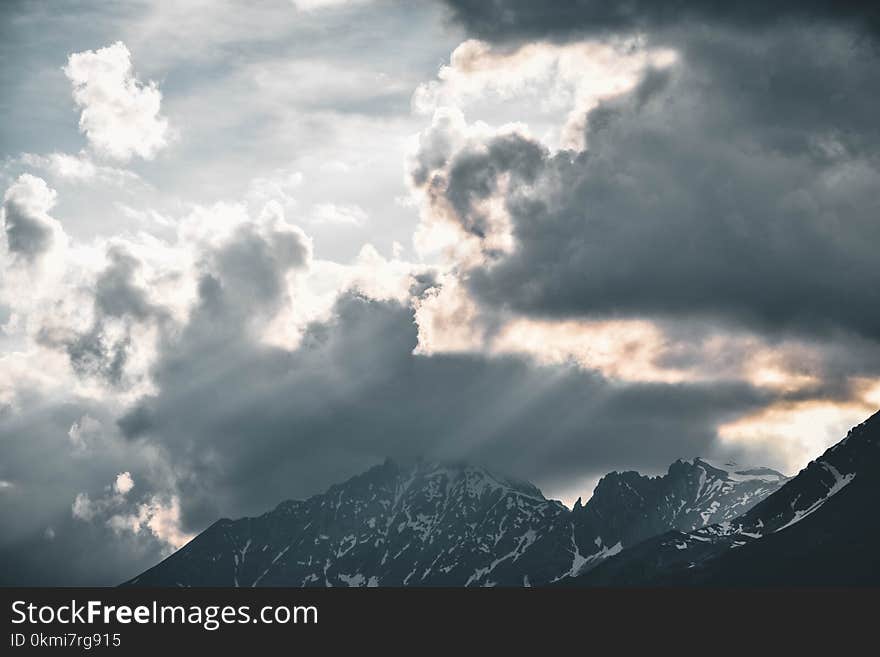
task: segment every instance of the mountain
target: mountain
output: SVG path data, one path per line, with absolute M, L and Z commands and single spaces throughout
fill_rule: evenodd
M 621 552 L 589 572 L 567 581 L 567 585 L 598 586 L 702 585 L 707 586 L 880 585 L 880 517 L 876 511 L 880 498 L 880 416 L 879 412 L 850 431 L 844 440 L 832 447 L 774 493 L 735 519 L 717 523 L 689 532 L 671 531 L 648 540 Z
M 611 473 L 600 480 L 590 501 L 583 506 L 577 501 L 571 513 L 577 545 L 596 545 L 599 549 L 589 551 L 587 565 L 671 529 L 688 532 L 716 523 L 732 520 L 772 493 L 787 480 L 786 476 L 767 468 L 738 469 L 734 463 L 717 466 L 697 457 L 691 461 L 677 461 L 670 466 L 667 475 L 660 477 L 646 477 L 635 472 Z
M 482 468 L 463 465 L 418 464 L 407 470 L 388 460 L 365 473 L 304 501 L 287 501 L 262 516 L 237 520 L 220 520 L 171 557 L 129 583 L 137 585 L 204 586 L 371 586 L 509 584 L 550 581 L 562 568 L 560 543 L 569 538 L 568 511 L 560 502 L 547 500 L 533 485 L 497 476 Z
M 652 536 L 674 529 L 684 532 L 734 518 L 779 488 L 787 478 L 773 470 L 714 466 L 701 459 L 674 462 L 664 476 L 648 477 L 634 472 L 612 473 L 602 478 L 590 500 L 569 510 L 558 501 L 548 500 L 535 485 L 498 475 L 473 465 L 419 463 L 407 469 L 389 461 L 305 501 L 287 501 L 260 517 L 218 521 L 168 559 L 125 584 L 133 586 L 518 586 L 542 585 L 584 573 L 605 559 Z

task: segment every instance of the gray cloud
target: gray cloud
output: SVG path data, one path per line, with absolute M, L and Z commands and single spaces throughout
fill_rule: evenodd
M 406 463 L 418 458 L 470 460 L 552 487 L 566 486 L 624 467 L 653 472 L 664 470 L 673 459 L 718 451 L 717 424 L 762 408 L 780 397 L 738 382 L 697 384 L 621 384 L 573 366 L 540 367 L 518 358 L 455 355 L 416 356 L 417 330 L 411 309 L 395 302 L 379 302 L 349 292 L 338 300 L 331 320 L 310 325 L 298 349 L 290 351 L 261 343 L 248 318 L 265 313 L 279 298 L 267 281 L 285 270 L 254 262 L 252 268 L 216 268 L 202 278 L 200 298 L 183 330 L 166 334 L 153 376 L 158 392 L 140 399 L 120 416 L 97 405 L 71 404 L 54 406 L 36 397 L 0 425 L 6 444 L 0 477 L 16 482 L 16 494 L 34 496 L 25 518 L 10 504 L 0 519 L 16 530 L 0 541 L 0 551 L 21 571 L 6 571 L 10 582 L 116 583 L 160 558 L 162 546 L 150 534 L 113 534 L 102 517 L 87 523 L 70 521 L 70 503 L 80 490 L 97 499 L 119 471 L 131 470 L 139 502 L 157 493 L 179 494 L 186 531 L 198 531 L 219 517 L 260 513 L 283 499 L 307 496 L 389 457 Z M 88 467 L 70 467 L 67 431 L 84 414 L 99 419 L 103 427 L 101 442 L 89 436 L 86 453 L 74 452 L 72 458 Z M 245 314 L 239 310 L 241 289 L 263 290 Z M 57 557 L 65 548 L 75 554 L 74 565 Z M 35 467 L 33 450 L 51 454 Z M 55 541 L 46 541 L 45 526 L 55 529 Z M 29 440 L 11 442 L 27 428 Z
M 6 191 L 2 208 L 8 249 L 11 254 L 22 257 L 28 262 L 32 262 L 45 253 L 52 247 L 55 240 L 55 222 L 47 213 L 54 203 L 55 194 L 42 179 L 29 175 L 22 175 Z
M 141 320 L 157 314 L 161 315 L 162 311 L 149 302 L 145 291 L 135 283 L 135 277 L 142 264 L 123 248 L 111 246 L 107 254 L 109 264 L 96 280 L 94 291 L 96 313 L 102 316 L 120 318 L 128 316 Z
M 501 198 L 511 217 L 517 248 L 511 255 L 492 254 L 491 265 L 469 271 L 469 286 L 485 304 L 541 316 L 712 316 L 730 319 L 769 331 L 781 329 L 815 332 L 837 327 L 875 339 L 880 338 L 880 288 L 871 283 L 880 277 L 877 183 L 880 100 L 862 91 L 880 85 L 877 50 L 846 32 L 821 28 L 812 30 L 778 30 L 772 39 L 720 31 L 699 31 L 682 37 L 679 63 L 667 72 L 649 71 L 634 92 L 605 102 L 589 113 L 585 151 L 553 153 L 526 137 L 500 135 L 481 147 L 466 147 L 447 158 L 424 152 L 419 161 L 444 163 L 429 174 L 417 167 L 412 179 L 448 201 L 463 229 L 481 238 L 485 230 L 478 200 Z M 503 173 L 512 177 L 506 193 L 499 183 Z
M 492 229 L 480 201 L 500 197 L 511 215 L 517 250 L 487 252 L 491 265 L 465 274 L 486 315 L 506 310 L 553 317 L 627 315 L 657 319 L 673 344 L 663 358 L 681 367 L 704 358 L 697 327 L 692 350 L 685 317 L 722 333 L 732 320 L 765 330 L 770 344 L 791 328 L 822 345 L 816 361 L 791 364 L 790 370 L 817 376 L 818 384 L 785 394 L 737 382 L 659 384 L 611 382 L 574 366 L 541 367 L 519 358 L 475 355 L 414 355 L 418 334 L 411 307 L 348 293 L 337 300 L 332 319 L 310 325 L 298 350 L 265 345 L 260 332 L 288 302 L 286 278 L 306 265 L 310 248 L 299 233 L 279 226 L 243 226 L 230 240 L 201 254 L 196 302 L 181 327 L 139 281 L 142 266 L 132 253 L 116 248 L 89 290 L 94 322 L 80 333 L 45 329 L 39 340 L 66 353 L 76 373 L 124 388 L 136 326 L 154 325 L 160 336 L 152 378 L 156 391 L 119 410 L 110 394 L 102 403 L 16 387 L 14 401 L 0 413 L 0 527 L 0 584 L 115 584 L 156 562 L 165 547 L 148 531 L 115 533 L 102 516 L 87 522 L 72 518 L 71 503 L 80 492 L 102 500 L 118 472 L 129 471 L 137 484 L 118 511 L 129 514 L 156 495 L 180 495 L 185 530 L 200 530 L 218 517 L 262 512 L 285 498 L 310 495 L 385 458 L 469 459 L 556 489 L 623 467 L 658 472 L 675 459 L 719 451 L 717 426 L 784 399 L 850 399 L 853 375 L 876 375 L 880 332 L 877 188 L 880 100 L 865 91 L 878 88 L 877 52 L 852 26 L 876 27 L 876 8 L 829 2 L 727 3 L 556 3 L 554 11 L 527 2 L 449 3 L 473 34 L 496 40 L 548 39 L 649 30 L 648 45 L 673 45 L 681 61 L 669 70 L 651 70 L 633 92 L 602 104 L 589 115 L 586 152 L 551 153 L 537 141 L 508 135 L 460 151 L 441 129 L 423 142 L 411 179 L 446 200 L 464 229 L 481 239 Z M 219 155 L 241 152 L 242 171 L 286 165 L 293 149 L 322 147 L 335 133 L 314 117 L 285 124 L 235 112 L 223 120 L 206 111 L 213 63 L 168 74 L 169 108 L 188 120 L 183 164 L 142 166 L 166 193 L 195 176 L 211 194 L 236 194 L 248 179 Z M 325 104 L 319 78 L 314 102 L 302 101 L 299 108 L 340 116 L 396 115 L 402 108 L 399 84 L 381 88 L 368 76 L 361 104 L 345 90 Z M 32 260 L 50 248 L 53 228 L 46 213 L 6 200 L 6 230 L 11 251 Z M 413 85 L 436 68 L 437 53 L 424 45 L 426 30 L 413 31 L 409 8 L 391 21 L 409 35 L 373 60 L 377 69 L 400 66 L 400 50 L 414 54 Z M 349 203 L 348 194 L 394 195 L 359 170 L 333 177 L 319 193 Z M 344 66 L 374 49 L 373 29 L 349 38 Z M 199 80 L 190 114 L 174 89 L 188 75 Z M 338 45 L 285 37 L 318 56 Z M 387 222 L 370 228 L 389 238 L 397 214 L 370 211 Z M 359 124 L 337 139 L 351 149 L 367 131 Z M 425 273 L 412 286 L 416 297 L 441 282 Z M 361 151 L 391 140 L 379 132 Z M 30 126 L 27 147 L 45 137 Z M 228 87 L 216 86 L 215 97 L 229 99 Z M 205 45 L 175 38 L 188 49 Z M 252 55 L 266 46 L 244 44 Z M 55 58 L 46 67 L 60 76 Z
M 305 265 L 310 254 L 304 237 L 300 232 L 279 226 L 259 227 L 250 224 L 241 226 L 222 246 L 206 251 L 200 266 L 202 273 L 199 282 L 199 305 L 186 335 L 193 348 L 210 349 L 216 337 L 245 330 L 256 320 L 263 320 L 277 312 L 286 294 L 285 276 L 288 271 Z M 107 250 L 108 265 L 98 275 L 88 292 L 92 297 L 93 315 L 91 326 L 85 331 L 77 332 L 63 326 L 45 326 L 37 335 L 38 343 L 65 351 L 75 372 L 82 377 L 97 377 L 114 386 L 126 386 L 126 368 L 132 347 L 134 325 L 154 324 L 163 334 L 175 330 L 169 310 L 149 300 L 147 291 L 137 280 L 143 264 L 123 247 L 111 244 Z
M 277 311 L 286 294 L 285 277 L 288 271 L 304 267 L 308 260 L 309 249 L 301 233 L 288 230 L 272 228 L 264 235 L 251 225 L 245 225 L 238 229 L 228 243 L 209 254 L 205 263 L 206 271 L 200 283 L 200 311 L 212 324 L 220 315 L 227 326 L 235 329 L 248 320 Z M 190 324 L 191 329 L 204 317 L 200 313 L 195 322 Z
M 612 386 L 594 374 L 575 368 L 540 368 L 512 358 L 413 355 L 417 337 L 411 309 L 348 294 L 339 300 L 332 322 L 312 325 L 298 350 L 291 352 L 258 344 L 236 332 L 204 335 L 202 325 L 209 317 L 198 312 L 178 344 L 168 345 L 154 373 L 160 394 L 142 399 L 119 423 L 132 440 L 160 443 L 181 476 L 179 483 L 185 519 L 191 528 L 200 528 L 218 516 L 257 513 L 283 498 L 307 495 L 390 456 L 405 462 L 417 458 L 470 459 L 552 486 L 599 474 L 623 464 L 658 471 L 680 455 L 705 453 L 715 447 L 715 422 L 767 404 L 767 396 L 741 384 Z
M 61 327 L 43 327 L 36 338 L 42 345 L 65 350 L 75 373 L 85 377 L 98 377 L 113 385 L 123 384 L 132 340 L 131 331 L 133 324 L 155 321 L 161 324 L 168 319 L 167 311 L 149 301 L 146 291 L 135 280 L 143 264 L 122 247 L 111 245 L 107 251 L 108 265 L 97 277 L 90 292 L 93 296 L 93 320 L 90 328 L 83 332 L 77 332 Z M 112 334 L 107 330 L 109 320 L 119 320 L 122 325 L 122 330 Z
M 676 2 L 657 2 L 650 0 L 632 0 L 625 2 L 605 2 L 601 0 L 557 0 L 550 6 L 525 0 L 445 0 L 455 19 L 476 35 L 494 40 L 534 38 L 569 38 L 582 35 L 650 29 L 688 22 L 718 24 L 752 29 L 778 26 L 786 22 L 827 21 L 838 23 L 862 25 L 873 31 L 880 27 L 880 11 L 874 3 L 825 0 L 780 0 L 770 3 L 750 0 L 743 2 L 692 0 L 680 0 Z
M 73 518 L 70 506 L 79 492 L 99 497 L 120 471 L 130 471 L 137 483 L 132 498 L 133 504 L 164 486 L 162 466 L 150 446 L 134 445 L 121 439 L 115 430 L 112 411 L 102 404 L 85 400 L 58 400 L 40 391 L 24 389 L 19 391 L 14 407 L 0 404 L 0 478 L 11 485 L 0 490 L 0 523 L 4 527 L 0 539 L 0 585 L 112 585 L 137 565 L 147 568 L 160 558 L 163 545 L 147 533 L 138 535 L 114 533 L 101 518 L 87 523 Z M 82 446 L 74 445 L 69 435 L 70 428 L 87 415 L 95 425 Z
M 112 386 L 125 385 L 127 358 L 137 324 L 154 324 L 159 331 L 162 356 L 156 380 L 164 388 L 157 402 L 173 389 L 198 407 L 154 414 L 145 403 L 122 417 L 113 403 L 70 398 L 62 401 L 37 390 L 19 389 L 13 404 L 0 406 L 0 479 L 11 484 L 2 489 L 0 555 L 6 565 L 0 574 L 0 584 L 114 584 L 158 561 L 168 548 L 139 515 L 157 502 L 165 504 L 209 472 L 203 488 L 222 502 L 210 507 L 213 512 L 226 509 L 225 501 L 238 492 L 225 478 L 239 472 L 216 470 L 221 463 L 233 463 L 237 453 L 221 439 L 227 429 L 220 429 L 216 442 L 208 432 L 181 439 L 177 431 L 186 426 L 206 425 L 224 416 L 240 429 L 249 421 L 242 401 L 264 386 L 255 377 L 269 377 L 290 359 L 283 351 L 259 348 L 259 331 L 287 299 L 286 275 L 307 265 L 311 248 L 301 232 L 269 216 L 258 224 L 243 224 L 227 239 L 204 251 L 200 264 L 199 299 L 183 327 L 174 324 L 169 310 L 152 300 L 140 278 L 143 265 L 132 253 L 117 245 L 107 247 L 107 264 L 88 288 L 93 307 L 92 327 L 82 333 L 45 328 L 39 337 L 43 345 L 65 351 L 79 376 L 98 377 Z M 74 519 L 71 504 L 82 493 L 95 502 L 96 513 Z M 130 472 L 136 486 L 125 496 L 114 495 L 111 485 L 119 472 Z M 188 508 L 205 506 L 205 497 L 194 496 Z M 133 440 L 132 436 L 148 434 L 150 440 Z M 202 514 L 202 528 L 214 518 Z M 285 453 L 274 452 L 273 458 L 289 458 Z M 197 447 L 202 453 L 188 452 L 188 447 Z M 280 500 L 280 487 L 272 489 Z
M 28 260 L 33 260 L 51 247 L 53 238 L 51 226 L 47 225 L 41 218 L 29 212 L 13 200 L 7 200 L 4 205 L 5 215 L 5 228 L 10 252 L 23 256 Z

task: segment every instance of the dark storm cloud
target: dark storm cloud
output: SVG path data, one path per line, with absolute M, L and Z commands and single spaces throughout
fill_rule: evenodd
M 878 72 L 876 46 L 859 38 L 852 25 L 875 26 L 876 10 L 829 2 L 735 3 L 559 2 L 553 12 L 538 3 L 510 2 L 449 2 L 475 34 L 492 39 L 559 38 L 651 28 L 650 44 L 674 45 L 681 61 L 669 69 L 648 71 L 634 92 L 602 104 L 589 115 L 586 152 L 551 153 L 536 141 L 508 134 L 460 151 L 441 129 L 421 144 L 412 180 L 445 199 L 466 232 L 483 239 L 493 227 L 480 202 L 501 197 L 512 218 L 517 247 L 512 254 L 488 252 L 492 265 L 465 273 L 485 312 L 511 309 L 539 316 L 627 315 L 669 319 L 666 363 L 684 367 L 706 358 L 700 349 L 690 349 L 681 317 L 708 316 L 722 332 L 732 320 L 765 329 L 771 342 L 787 330 L 835 336 L 821 345 L 819 360 L 790 368 L 821 380 L 785 398 L 850 399 L 853 375 L 877 375 L 880 329 L 878 187 Z M 121 471 L 130 471 L 136 484 L 124 512 L 158 494 L 179 494 L 186 530 L 199 531 L 219 517 L 260 513 L 286 498 L 307 496 L 385 459 L 467 459 L 556 488 L 622 468 L 659 472 L 675 459 L 715 451 L 718 425 L 778 402 L 783 395 L 737 382 L 662 384 L 612 382 L 576 367 L 540 367 L 522 359 L 472 355 L 416 355 L 417 331 L 411 307 L 345 294 L 337 302 L 332 319 L 309 326 L 298 350 L 265 345 L 260 333 L 287 301 L 286 277 L 306 265 L 309 247 L 296 231 L 247 225 L 200 260 L 197 299 L 184 325 L 175 327 L 139 281 L 140 265 L 133 254 L 113 249 L 92 290 L 93 324 L 81 333 L 42 332 L 42 344 L 65 350 L 76 373 L 123 386 L 134 325 L 155 324 L 161 334 L 151 393 L 124 410 L 81 400 L 64 403 L 41 393 L 18 390 L 16 404 L 0 411 L 0 521 L 0 583 L 115 584 L 157 562 L 163 547 L 147 532 L 114 534 L 103 517 L 89 522 L 73 519 L 70 506 L 79 492 L 98 499 Z M 82 447 L 71 444 L 70 428 L 87 414 L 101 424 L 100 436 Z M 48 245 L 26 231 L 6 240 L 23 255 L 43 253 Z M 441 283 L 427 273 L 413 281 L 416 296 Z
M 136 504 L 154 493 L 179 494 L 186 531 L 199 531 L 219 517 L 259 513 L 287 498 L 311 495 L 390 456 L 403 462 L 419 458 L 468 459 L 551 486 L 563 486 L 622 467 L 659 472 L 675 459 L 714 451 L 717 424 L 765 407 L 775 397 L 740 383 L 684 384 L 615 384 L 576 367 L 539 367 L 521 359 L 455 355 L 416 356 L 417 329 L 411 307 L 346 294 L 338 300 L 332 319 L 309 326 L 298 349 L 291 351 L 263 344 L 260 331 L 288 299 L 285 277 L 306 264 L 309 250 L 298 232 L 283 229 L 246 226 L 202 257 L 197 300 L 184 326 L 163 332 L 153 376 L 157 392 L 139 400 L 121 415 L 83 404 L 59 405 L 36 396 L 0 422 L 3 450 L 0 477 L 15 484 L 0 494 L 19 496 L 3 507 L 0 519 L 10 530 L 0 542 L 0 555 L 17 569 L 5 571 L 10 583 L 116 583 L 159 560 L 161 545 L 147 532 L 113 534 L 102 516 L 89 522 L 71 520 L 71 502 L 80 491 L 97 498 L 118 472 L 130 470 L 135 481 Z M 138 264 L 121 251 L 113 253 L 94 287 L 96 313 L 106 318 L 151 320 L 162 311 L 153 307 L 137 280 Z M 95 415 L 110 435 L 102 448 L 86 458 L 70 454 L 69 427 L 86 413 Z M 509 138 L 488 151 L 504 169 L 523 169 L 537 181 L 546 156 Z M 474 184 L 462 195 L 463 208 L 487 189 Z M 428 274 L 414 281 L 415 294 L 438 282 Z M 76 557 L 61 559 L 67 550 Z
M 488 217 L 473 208 L 474 202 L 488 198 L 496 191 L 498 177 L 503 173 L 515 172 L 517 183 L 525 185 L 532 184 L 538 172 L 543 169 L 547 150 L 535 143 L 515 135 L 505 135 L 493 139 L 485 151 L 464 151 L 457 154 L 450 168 L 445 194 L 467 231 L 481 238 L 486 237 Z
M 0 570 L 0 585 L 116 585 L 121 575 L 151 565 L 161 557 L 161 545 L 149 535 L 116 534 L 105 525 L 106 517 L 87 522 L 73 518 L 71 506 L 78 493 L 101 496 L 120 471 L 131 471 L 136 487 L 129 495 L 134 504 L 153 493 L 150 481 L 163 482 L 149 450 L 123 441 L 115 431 L 112 414 L 100 404 L 84 400 L 60 401 L 39 391 L 23 389 L 18 391 L 15 407 L 0 405 L 0 479 L 9 484 L 0 489 L 0 559 L 4 565 Z M 71 441 L 69 430 L 85 416 L 90 417 L 91 429 L 78 445 Z
M 252 377 L 271 377 L 276 356 L 282 368 L 288 362 L 283 353 L 257 348 L 253 329 L 278 309 L 286 294 L 284 276 L 307 262 L 309 250 L 301 233 L 286 226 L 244 226 L 203 257 L 198 303 L 182 331 L 175 333 L 167 310 L 151 302 L 138 277 L 142 264 L 130 253 L 118 247 L 108 248 L 108 263 L 93 285 L 94 324 L 84 334 L 59 337 L 44 331 L 42 343 L 66 350 L 78 375 L 100 376 L 113 385 L 122 380 L 130 331 L 117 341 L 108 342 L 104 335 L 106 322 L 117 319 L 130 328 L 134 322 L 156 322 L 163 336 L 164 355 L 158 380 L 197 407 L 186 408 L 174 400 L 156 416 L 144 404 L 120 419 L 109 405 L 79 400 L 60 402 L 37 391 L 20 390 L 14 406 L 0 406 L 0 479 L 11 484 L 0 489 L 0 524 L 5 528 L 0 541 L 0 557 L 7 565 L 0 574 L 0 584 L 113 585 L 156 563 L 168 548 L 144 526 L 136 533 L 129 530 L 116 531 L 107 523 L 111 516 L 136 517 L 141 505 L 154 502 L 154 494 L 163 505 L 176 490 L 176 477 L 183 477 L 182 490 L 208 472 L 206 487 L 222 482 L 213 492 L 220 501 L 237 494 L 236 487 L 222 488 L 228 473 L 216 469 L 238 455 L 222 440 L 224 428 L 216 441 L 207 432 L 181 440 L 177 432 L 187 426 L 212 425 L 212 418 L 232 418 L 245 444 L 250 440 L 245 428 L 250 422 L 259 427 L 261 417 L 249 415 L 241 402 L 263 386 Z M 71 505 L 81 492 L 95 500 L 100 511 L 95 517 L 73 518 Z M 113 496 L 110 487 L 118 472 L 130 472 L 136 486 L 125 497 Z M 87 436 L 70 439 L 73 425 L 91 427 Z M 132 440 L 131 436 L 151 434 L 157 428 L 163 431 L 158 440 Z M 195 497 L 191 506 L 205 505 L 204 497 Z M 274 452 L 272 458 L 290 458 L 286 452 Z M 232 412 L 222 410 L 227 402 L 235 407 Z M 209 454 L 221 455 L 211 464 Z M 216 518 L 204 516 L 205 525 Z M 248 474 L 261 478 L 258 469 Z M 199 455 L 187 451 L 197 446 Z
M 772 2 L 753 0 L 738 2 L 727 0 L 678 0 L 671 2 L 651 0 L 631 0 L 623 2 L 610 2 L 603 0 L 556 0 L 550 4 L 528 0 L 445 0 L 454 18 L 475 35 L 492 40 L 536 38 L 567 38 L 584 35 L 649 29 L 690 22 L 718 24 L 752 29 L 777 26 L 788 21 L 810 22 L 826 21 L 848 25 L 861 25 L 875 32 L 880 26 L 880 11 L 876 3 L 833 0 L 779 0 Z
M 100 522 L 86 523 L 71 517 L 69 505 L 56 514 L 50 535 L 44 530 L 39 530 L 16 540 L 0 541 L 0 559 L 4 565 L 0 572 L 0 586 L 116 586 L 127 577 L 151 567 L 167 555 L 160 541 L 146 534 L 117 534 Z
M 414 182 L 443 197 L 465 230 L 482 239 L 493 227 L 480 202 L 501 195 L 511 215 L 517 247 L 512 254 L 489 253 L 493 266 L 468 272 L 469 284 L 483 304 L 540 315 L 706 316 L 751 323 L 774 333 L 785 327 L 813 333 L 826 329 L 880 336 L 880 293 L 863 282 L 877 279 L 880 267 L 871 246 L 878 243 L 874 113 L 878 102 L 861 91 L 878 83 L 874 52 L 839 29 L 780 29 L 773 40 L 706 28 L 679 41 L 680 62 L 669 70 L 651 70 L 634 92 L 600 105 L 589 115 L 586 152 L 552 154 L 536 141 L 510 134 L 456 152 L 452 136 L 439 129 L 425 138 L 415 160 Z M 268 242 L 244 238 L 208 258 L 197 305 L 182 333 L 166 338 L 153 374 L 159 393 L 136 402 L 118 425 L 132 441 L 160 444 L 175 465 L 187 529 L 199 529 L 218 516 L 261 512 L 282 498 L 305 496 L 385 458 L 465 458 L 554 487 L 623 467 L 659 471 L 675 459 L 716 449 L 716 426 L 774 402 L 774 394 L 739 383 L 683 384 L 619 384 L 573 367 L 538 367 L 519 359 L 456 355 L 414 356 L 418 336 L 411 308 L 347 295 L 338 300 L 333 321 L 312 325 L 295 352 L 266 346 L 251 329 L 254 317 L 271 317 L 283 298 L 279 264 Z M 792 397 L 844 398 L 850 391 L 844 375 Z M 820 371 L 847 372 L 854 352 L 845 351 L 813 365 Z M 427 276 L 414 284 L 415 292 L 438 284 Z M 682 362 L 700 355 L 679 350 Z M 877 354 L 864 344 L 860 354 Z
M 179 345 L 169 345 L 154 374 L 161 394 L 141 400 L 119 424 L 133 439 L 160 442 L 182 476 L 180 486 L 186 521 L 198 529 L 217 517 L 259 512 L 285 498 L 310 495 L 389 456 L 404 461 L 425 458 L 474 460 L 548 485 L 573 481 L 626 465 L 657 471 L 679 456 L 705 453 L 715 444 L 714 422 L 766 404 L 767 397 L 741 384 L 678 386 L 652 385 L 616 386 L 577 368 L 537 368 L 517 359 L 413 355 L 417 334 L 410 308 L 347 294 L 338 302 L 334 321 L 312 326 L 294 353 L 262 345 L 233 332 L 194 343 L 195 333 L 184 335 Z
M 866 90 L 880 88 L 880 60 L 874 47 L 841 30 L 778 30 L 772 39 L 712 30 L 689 33 L 678 46 L 680 61 L 667 71 L 649 71 L 635 91 L 601 104 L 589 113 L 585 151 L 552 153 L 527 137 L 499 136 L 482 145 L 466 147 L 444 160 L 443 154 L 420 153 L 419 162 L 445 162 L 434 171 L 415 170 L 414 182 L 424 181 L 432 196 L 445 198 L 462 228 L 479 237 L 486 231 L 479 201 L 499 197 L 511 215 L 517 248 L 508 256 L 494 254 L 490 266 L 470 271 L 469 284 L 483 303 L 541 316 L 712 316 L 730 319 L 769 331 L 781 329 L 815 332 L 837 327 L 875 339 L 880 338 L 880 268 L 876 245 L 880 243 L 880 167 L 880 98 Z M 506 192 L 500 184 L 503 175 L 512 178 Z

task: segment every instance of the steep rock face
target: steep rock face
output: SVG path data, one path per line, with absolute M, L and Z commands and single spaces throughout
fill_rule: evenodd
M 499 477 L 482 468 L 460 465 L 420 464 L 405 471 L 390 461 L 306 501 L 283 502 L 275 510 L 256 518 L 219 521 L 170 558 L 129 583 L 138 585 L 233 586 L 353 586 L 518 585 L 547 582 L 567 568 L 567 557 L 560 545 L 569 540 L 568 511 L 560 502 L 547 500 L 533 485 Z
M 586 559 L 576 575 L 602 560 L 649 538 L 673 529 L 686 532 L 732 519 L 775 491 L 788 479 L 784 475 L 766 468 L 738 469 L 736 465 L 715 466 L 700 458 L 689 461 L 675 461 L 663 477 L 646 477 L 634 472 L 612 473 L 600 480 L 592 498 L 586 506 L 576 505 L 571 514 L 577 542 Z
M 850 431 L 845 439 L 828 450 L 777 491 L 738 517 L 690 531 L 673 531 L 657 536 L 621 553 L 595 569 L 569 582 L 574 585 L 649 585 L 660 584 L 787 585 L 851 585 L 880 583 L 880 518 L 875 510 L 880 495 L 880 416 L 879 412 Z
M 464 464 L 419 464 L 405 469 L 389 461 L 305 501 L 287 501 L 260 517 L 218 521 L 175 554 L 126 584 L 142 586 L 525 586 L 547 584 L 583 573 L 622 550 L 673 528 L 688 530 L 731 517 L 776 489 L 786 478 L 772 471 L 738 472 L 699 460 L 675 462 L 664 477 L 646 477 L 634 472 L 612 473 L 603 478 L 586 506 L 579 503 L 570 511 L 557 501 L 549 500 L 532 484 L 496 475 L 482 468 Z

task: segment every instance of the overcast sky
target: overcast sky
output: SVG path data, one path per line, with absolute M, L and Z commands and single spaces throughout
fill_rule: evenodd
M 533 482 L 569 505 L 611 469 L 661 473 L 677 458 L 707 457 L 795 472 L 880 406 L 880 40 L 880 11 L 845 2 L 676 2 L 674 12 L 654 2 L 291 0 L 105 3 L 5 2 L 0 10 L 0 559 L 0 584 L 115 584 L 152 565 L 218 518 L 260 514 L 285 499 L 309 496 L 386 459 L 469 459 Z

